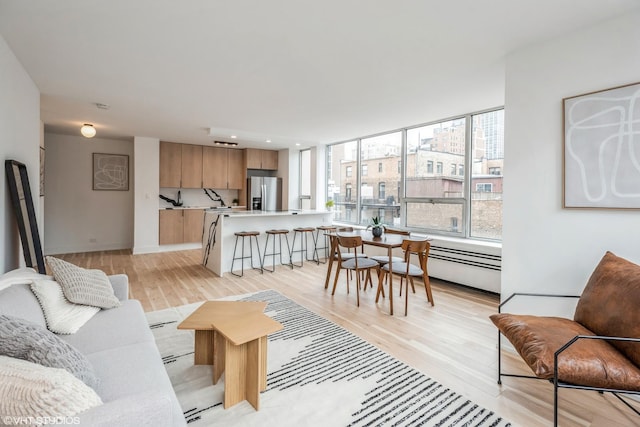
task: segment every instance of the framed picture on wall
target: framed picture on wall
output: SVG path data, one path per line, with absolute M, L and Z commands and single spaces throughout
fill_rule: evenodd
M 129 191 L 129 155 L 101 153 L 93 153 L 93 190 Z
M 563 99 L 564 129 L 564 165 L 563 208 L 640 209 L 640 82 L 608 89 L 584 94 Z

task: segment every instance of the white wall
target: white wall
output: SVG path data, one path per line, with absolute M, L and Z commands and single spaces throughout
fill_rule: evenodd
M 1 36 L 0 37 L 0 157 L 3 161 L 9 159 L 20 161 L 26 165 L 28 173 L 35 211 L 40 212 L 39 183 L 40 99 L 39 91 L 29 76 Z M 10 270 L 24 264 L 20 250 L 20 245 L 17 226 L 7 186 L 3 163 L 2 171 L 0 175 L 0 199 L 1 203 L 0 214 L 0 233 L 2 242 L 0 246 L 0 273 Z
M 134 226 L 135 232 L 133 250 L 134 254 L 153 252 L 158 251 L 159 243 L 159 169 L 159 138 L 134 137 L 135 179 Z
M 562 98 L 640 81 L 640 12 L 516 52 L 508 57 L 506 73 L 505 130 L 505 171 L 502 276 L 502 298 L 519 291 L 580 294 L 597 263 L 607 250 L 640 264 L 640 213 L 636 211 L 608 210 L 562 210 L 562 161 L 563 157 Z
M 45 254 L 54 254 L 131 248 L 133 244 L 133 196 L 134 180 L 133 144 L 129 141 L 96 138 L 88 139 L 81 136 L 74 136 L 45 133 L 45 147 L 46 151 L 45 174 L 46 191 L 45 204 Z M 129 191 L 93 191 L 92 186 L 93 153 L 105 153 L 129 155 Z

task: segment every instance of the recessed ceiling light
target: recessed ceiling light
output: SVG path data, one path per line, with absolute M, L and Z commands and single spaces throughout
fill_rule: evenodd
M 294 145 L 299 146 L 300 146 L 300 143 L 297 143 Z
M 267 138 L 266 143 L 271 143 L 272 142 L 269 138 L 268 140 Z
M 238 138 L 236 137 L 238 136 L 234 135 L 229 136 L 233 139 Z

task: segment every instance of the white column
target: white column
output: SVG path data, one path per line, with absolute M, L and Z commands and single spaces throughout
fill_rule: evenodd
M 146 137 L 134 137 L 134 144 L 134 241 L 133 250 L 134 254 L 157 252 L 159 247 L 159 139 Z

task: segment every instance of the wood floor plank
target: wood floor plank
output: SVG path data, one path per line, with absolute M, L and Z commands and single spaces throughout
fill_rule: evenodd
M 404 317 L 404 298 L 398 298 L 398 281 L 394 285 L 394 316 L 388 315 L 388 298 L 376 305 L 374 288 L 361 292 L 360 308 L 356 306 L 355 281 L 351 283 L 351 292 L 347 295 L 344 274 L 340 279 L 335 296 L 331 296 L 331 288 L 324 290 L 326 266 L 305 263 L 303 268 L 276 267 L 275 273 L 246 270 L 242 279 L 229 274 L 221 279 L 202 266 L 200 250 L 134 255 L 127 251 L 113 251 L 60 255 L 59 257 L 82 267 L 102 269 L 109 274 L 125 273 L 130 277 L 130 297 L 140 300 L 146 312 L 229 296 L 273 288 L 308 309 L 338 324 L 480 405 L 497 412 L 519 426 L 548 426 L 552 424 L 553 386 L 547 381 L 504 378 L 502 386 L 497 386 L 497 331 L 487 316 L 498 311 L 499 296 L 431 279 L 435 303 L 433 308 L 427 303 L 423 286 L 416 281 L 416 293 L 409 294 L 409 315 Z M 561 426 L 638 426 L 638 418 L 611 395 L 573 390 L 561 390 Z M 503 351 L 504 371 L 529 375 L 530 371 L 518 355 Z

